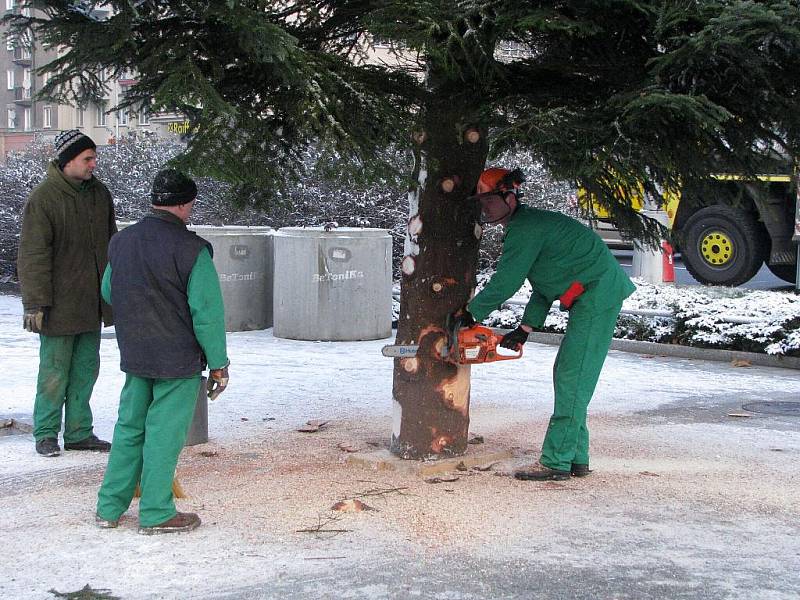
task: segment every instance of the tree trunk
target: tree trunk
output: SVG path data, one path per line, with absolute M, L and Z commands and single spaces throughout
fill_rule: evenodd
M 401 301 L 396 344 L 419 344 L 416 357 L 396 359 L 393 384 L 394 411 L 391 451 L 402 458 L 421 458 L 440 455 L 460 455 L 466 451 L 469 425 L 470 367 L 453 365 L 442 360 L 438 354 L 446 343 L 445 323 L 447 315 L 466 304 L 474 290 L 481 228 L 477 223 L 478 207 L 468 199 L 484 166 L 488 150 L 486 131 L 464 121 L 469 109 L 444 102 L 425 111 L 422 131 L 414 133 L 419 147 L 417 158 L 417 187 L 409 192 L 409 219 L 402 270 Z

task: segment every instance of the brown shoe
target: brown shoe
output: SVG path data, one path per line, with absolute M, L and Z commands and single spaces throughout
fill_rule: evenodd
M 558 481 L 570 479 L 570 471 L 552 469 L 543 465 L 536 465 L 515 471 L 514 477 L 519 480 L 542 481 Z
M 174 517 L 160 524 L 152 526 L 140 526 L 138 530 L 138 534 L 149 535 L 171 533 L 187 532 L 197 528 L 201 523 L 199 516 L 194 513 L 184 513 L 178 512 Z

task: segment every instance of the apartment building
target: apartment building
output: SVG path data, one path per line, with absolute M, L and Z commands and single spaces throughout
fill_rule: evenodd
M 47 82 L 44 77 L 35 75 L 36 69 L 52 61 L 57 56 L 56 49 L 47 49 L 37 44 L 15 39 L 3 28 L 0 38 L 0 120 L 0 160 L 4 160 L 8 152 L 23 149 L 33 143 L 34 136 L 54 138 L 60 131 L 75 128 L 82 130 L 99 145 L 112 144 L 135 130 L 151 131 L 165 137 L 183 135 L 187 128 L 182 115 L 170 114 L 150 114 L 146 106 L 118 111 L 110 111 L 125 95 L 135 80 L 134 74 L 123 74 L 120 78 L 108 78 L 106 96 L 99 102 L 91 102 L 84 106 L 73 106 L 35 99 L 35 94 Z M 31 11 L 31 8 L 21 8 L 19 0 L 0 0 L 3 14 Z M 104 11 L 96 11 L 98 19 L 107 16 Z

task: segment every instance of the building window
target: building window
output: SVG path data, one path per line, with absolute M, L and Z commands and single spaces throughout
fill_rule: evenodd
M 138 122 L 140 126 L 149 125 L 149 118 L 150 114 L 149 109 L 146 105 L 142 105 L 139 111 L 138 116 Z
M 43 128 L 52 128 L 52 123 L 51 106 L 43 106 L 43 115 L 42 124 Z
M 15 86 L 15 80 L 14 71 L 12 70 L 7 70 L 7 89 L 9 90 L 13 90 Z
M 122 126 L 128 126 L 128 109 L 122 109 L 117 111 L 117 123 Z
M 15 41 L 13 36 L 7 33 L 6 36 L 6 46 L 8 51 L 14 51 L 15 47 Z
M 25 108 L 24 113 L 24 130 L 29 131 L 32 129 L 31 110 L 30 108 Z
M 76 121 L 77 127 L 82 128 L 85 124 L 85 110 L 81 107 L 76 107 Z
M 8 129 L 16 129 L 16 110 L 10 107 L 7 111 Z
M 96 113 L 96 124 L 99 126 L 107 126 L 106 104 L 105 102 L 101 102 L 96 105 L 97 110 Z
M 6 10 L 13 10 L 15 6 L 16 2 L 16 0 L 6 0 Z

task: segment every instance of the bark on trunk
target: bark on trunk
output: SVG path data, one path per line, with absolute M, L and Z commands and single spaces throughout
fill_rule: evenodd
M 465 304 L 474 290 L 481 228 L 477 224 L 477 206 L 468 200 L 483 169 L 488 151 L 485 131 L 465 121 L 468 108 L 449 105 L 430 108 L 425 113 L 423 130 L 414 135 L 419 147 L 417 171 L 418 188 L 409 193 L 410 213 L 402 271 L 400 316 L 396 344 L 420 344 L 416 357 L 395 360 L 393 387 L 394 414 L 391 451 L 400 457 L 412 459 L 441 455 L 458 455 L 466 452 L 469 424 L 470 366 L 453 366 L 440 359 L 439 354 L 446 341 L 445 323 L 447 315 Z

